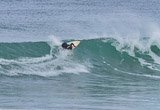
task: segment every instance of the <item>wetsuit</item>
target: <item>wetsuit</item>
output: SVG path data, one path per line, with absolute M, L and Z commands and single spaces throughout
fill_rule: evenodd
M 72 46 L 76 47 L 75 46 L 72 42 L 70 45 L 68 45 L 67 49 L 72 49 Z
M 67 43 L 63 43 L 62 46 L 64 49 L 68 49 L 72 50 L 73 45 L 75 48 L 75 46 L 72 42 L 69 46 Z

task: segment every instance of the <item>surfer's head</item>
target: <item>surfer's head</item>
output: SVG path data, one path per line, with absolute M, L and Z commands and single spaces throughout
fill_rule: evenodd
M 68 46 L 68 44 L 67 43 L 63 43 L 62 46 L 63 48 L 67 48 Z

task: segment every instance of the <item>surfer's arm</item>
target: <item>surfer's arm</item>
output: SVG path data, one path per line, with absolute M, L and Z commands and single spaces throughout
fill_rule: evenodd
M 70 45 L 72 48 L 72 46 L 76 47 L 72 42 Z
M 69 45 L 68 45 L 67 49 L 72 49 L 73 47 L 77 47 L 72 43 Z

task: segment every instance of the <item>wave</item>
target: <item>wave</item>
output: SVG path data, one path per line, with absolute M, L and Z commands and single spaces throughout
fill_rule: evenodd
M 142 44 L 147 42 L 150 40 L 147 38 L 141 39 L 138 43 L 122 42 L 118 39 L 110 38 L 102 38 L 98 39 L 94 39 L 82 40 L 80 44 L 76 49 L 72 50 L 65 50 L 61 49 L 60 45 L 53 42 L 33 42 L 11 43 L 0 43 L 0 74 L 12 76 L 27 75 L 49 76 L 53 76 L 65 73 L 71 73 L 75 74 L 84 73 L 94 73 L 99 74 L 114 73 L 112 74 L 123 73 L 135 76 L 142 76 L 156 78 L 160 78 L 159 74 L 160 68 L 159 58 L 160 56 L 160 50 L 159 46 L 157 42 L 150 42 L 148 46 L 143 47 Z

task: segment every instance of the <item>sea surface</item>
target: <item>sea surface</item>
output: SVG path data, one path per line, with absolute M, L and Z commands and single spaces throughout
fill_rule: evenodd
M 29 110 L 33 109 L 58 110 L 160 110 L 160 26 L 160 0 L 73 0 L 0 0 L 0 109 L 16 109 Z M 82 42 L 73 50 L 66 50 L 61 48 L 61 43 L 79 39 Z

